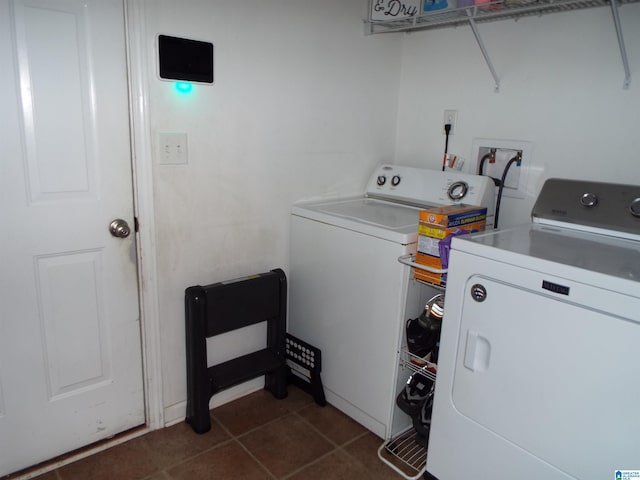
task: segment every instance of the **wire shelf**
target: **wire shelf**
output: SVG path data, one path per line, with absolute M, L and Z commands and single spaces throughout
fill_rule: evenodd
M 403 355 L 402 362 L 412 373 L 419 373 L 433 381 L 436 381 L 437 369 L 437 364 L 425 360 L 417 356 L 412 354 L 407 350 L 403 349 L 402 351 Z
M 420 264 L 415 262 L 415 254 L 409 254 L 398 257 L 398 261 L 403 264 L 411 267 L 415 269 L 422 270 L 431 273 L 440 274 L 447 273 L 447 269 L 437 269 Z M 420 279 L 414 278 L 413 280 L 417 282 L 428 286 L 433 287 L 439 290 L 444 291 L 446 286 L 446 281 L 441 279 L 440 284 L 433 283 Z
M 418 443 L 416 432 L 412 427 L 400 434 L 396 437 L 382 444 L 378 450 L 378 455 L 380 459 L 395 471 L 407 479 L 417 479 L 421 478 L 426 468 L 427 449 Z M 385 456 L 383 452 L 399 462 L 406 469 L 401 469 L 397 464 Z
M 408 480 L 414 480 L 422 478 L 426 468 L 427 448 L 417 440 L 418 435 L 414 428 L 410 427 L 384 443 L 378 448 L 378 457 L 389 467 Z M 401 362 L 412 374 L 419 373 L 435 382 L 436 380 L 437 365 L 412 354 L 404 347 L 401 352 Z
M 500 79 L 495 69 L 476 25 L 478 23 L 541 15 L 588 8 L 610 6 L 612 13 L 625 75 L 622 88 L 628 89 L 630 85 L 631 75 L 618 9 L 619 5 L 635 3 L 640 0 L 494 0 L 476 5 L 419 14 L 408 18 L 388 20 L 364 20 L 365 26 L 365 33 L 370 34 L 405 31 L 433 29 L 466 25 L 470 26 L 493 78 L 495 82 L 494 91 L 499 93 L 500 87 Z
M 587 8 L 604 7 L 610 4 L 609 0 L 498 0 L 477 5 L 421 14 L 409 18 L 392 20 L 364 20 L 369 28 L 369 33 L 379 33 L 450 27 L 469 24 L 470 19 L 478 23 L 540 15 Z M 619 4 L 635 3 L 640 0 L 618 0 Z

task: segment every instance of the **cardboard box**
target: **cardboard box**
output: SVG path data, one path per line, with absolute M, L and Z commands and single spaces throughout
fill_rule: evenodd
M 417 263 L 436 269 L 443 269 L 448 267 L 448 257 L 451 239 L 456 236 L 485 230 L 487 209 L 475 206 L 465 205 L 449 205 L 421 211 L 418 229 L 418 242 L 416 258 Z M 414 274 L 416 279 L 439 285 L 446 281 L 446 274 L 432 273 L 415 267 Z

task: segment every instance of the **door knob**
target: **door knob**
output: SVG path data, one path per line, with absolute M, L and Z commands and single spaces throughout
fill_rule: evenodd
M 124 238 L 128 237 L 131 231 L 129 225 L 125 220 L 121 219 L 114 219 L 111 223 L 109 228 L 111 233 L 114 237 Z

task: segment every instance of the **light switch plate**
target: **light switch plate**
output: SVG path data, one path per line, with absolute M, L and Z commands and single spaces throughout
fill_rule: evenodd
M 160 132 L 158 135 L 158 149 L 159 163 L 166 165 L 179 165 L 188 163 L 187 133 L 178 132 Z

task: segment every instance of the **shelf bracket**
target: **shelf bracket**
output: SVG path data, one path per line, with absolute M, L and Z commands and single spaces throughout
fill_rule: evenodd
M 620 18 L 618 10 L 618 4 L 617 0 L 610 0 L 610 4 L 618 40 L 619 47 L 623 65 L 625 73 L 625 77 L 623 85 L 623 89 L 629 89 L 630 83 L 631 78 L 629 65 L 620 22 Z
M 494 92 L 497 93 L 499 92 L 500 82 L 499 78 L 494 68 L 490 58 L 480 35 L 477 28 L 471 9 L 467 9 L 467 14 L 469 18 L 469 23 L 483 56 L 488 67 L 493 77 L 495 83 Z

